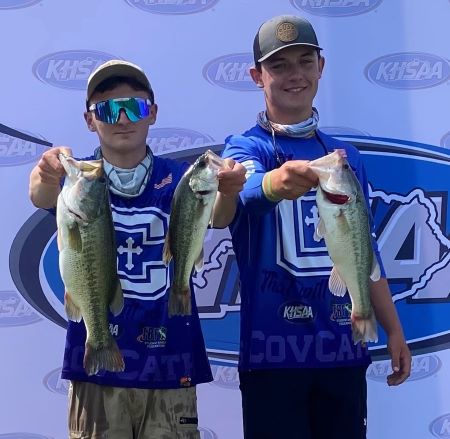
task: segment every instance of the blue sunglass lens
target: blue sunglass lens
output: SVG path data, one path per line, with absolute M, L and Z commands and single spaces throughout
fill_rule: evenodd
M 117 99 L 111 99 L 106 101 L 102 101 L 95 104 L 95 113 L 98 120 L 110 124 L 115 124 L 119 120 L 120 114 L 120 110 L 124 110 L 127 116 L 131 122 L 136 122 L 146 117 L 150 114 L 150 104 L 148 99 L 140 98 L 119 98 Z

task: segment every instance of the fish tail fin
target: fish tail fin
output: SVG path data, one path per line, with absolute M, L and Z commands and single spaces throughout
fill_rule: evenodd
M 352 314 L 351 318 L 352 330 L 352 337 L 355 344 L 361 342 L 364 346 L 366 342 L 378 342 L 377 329 L 377 324 L 373 310 L 367 317 L 361 316 L 357 316 Z
M 89 376 L 96 374 L 101 370 L 104 370 L 114 372 L 122 372 L 125 368 L 124 360 L 115 340 L 111 335 L 108 345 L 95 348 L 87 339 L 85 347 L 85 353 L 83 363 L 84 369 Z
M 169 295 L 169 302 L 168 306 L 169 316 L 170 317 L 178 315 L 191 315 L 192 310 L 191 309 L 191 292 L 189 287 L 176 291 L 172 290 Z

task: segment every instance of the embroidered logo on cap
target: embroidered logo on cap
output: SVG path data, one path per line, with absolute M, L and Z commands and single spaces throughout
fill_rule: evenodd
M 276 31 L 276 37 L 281 41 L 287 43 L 287 42 L 291 42 L 297 39 L 298 35 L 298 31 L 295 25 L 290 22 L 283 22 L 278 25 Z

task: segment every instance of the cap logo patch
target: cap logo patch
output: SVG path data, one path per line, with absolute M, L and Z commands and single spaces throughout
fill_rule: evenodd
M 298 38 L 298 31 L 296 27 L 293 23 L 289 22 L 283 22 L 278 25 L 276 31 L 276 37 L 282 42 L 286 43 L 294 41 Z

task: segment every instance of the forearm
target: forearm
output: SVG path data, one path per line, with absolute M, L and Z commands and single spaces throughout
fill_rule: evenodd
M 236 212 L 238 199 L 237 195 L 225 195 L 219 191 L 216 196 L 211 222 L 211 226 L 214 228 L 224 228 L 228 226 L 232 221 L 234 217 Z
M 395 334 L 401 334 L 403 338 L 403 332 L 399 318 L 394 304 L 392 298 L 387 280 L 383 278 L 375 282 L 371 282 L 370 289 L 370 295 L 376 318 L 388 336 Z
M 39 170 L 36 166 L 32 171 L 30 175 L 29 190 L 29 197 L 32 202 L 36 207 L 45 209 L 52 208 L 56 206 L 57 199 L 60 192 L 60 186 L 53 183 L 47 183 L 43 182 L 39 174 Z

